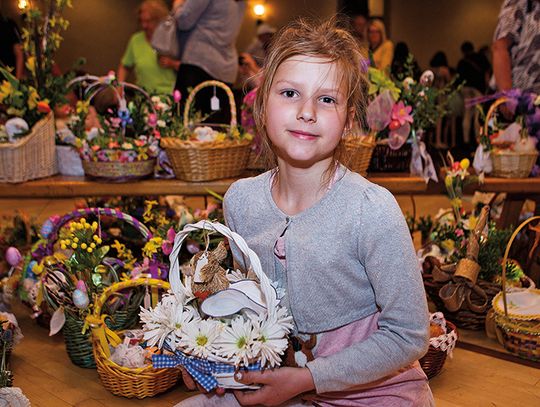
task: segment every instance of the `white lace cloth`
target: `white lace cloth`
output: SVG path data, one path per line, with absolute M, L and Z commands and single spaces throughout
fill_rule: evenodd
M 452 352 L 455 347 L 458 338 L 457 333 L 455 330 L 448 332 L 446 321 L 442 312 L 438 312 L 430 314 L 430 322 L 441 326 L 446 333 L 429 339 L 430 345 L 434 347 L 443 351 L 446 351 L 449 357 L 452 357 Z
M 0 388 L 0 407 L 30 407 L 30 402 L 22 392 L 20 388 L 14 387 L 7 387 L 3 388 Z

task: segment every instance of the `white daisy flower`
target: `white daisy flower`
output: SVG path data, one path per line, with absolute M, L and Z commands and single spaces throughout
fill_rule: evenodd
M 183 325 L 183 336 L 178 345 L 183 348 L 185 352 L 191 355 L 202 358 L 207 358 L 212 354 L 216 354 L 217 350 L 215 342 L 222 331 L 223 326 L 219 321 L 211 320 L 195 320 Z
M 286 315 L 286 309 L 282 308 L 278 310 L 277 314 L 271 317 L 265 316 L 260 316 L 254 323 L 255 340 L 253 346 L 253 352 L 255 357 L 260 360 L 262 366 L 268 365 L 272 367 L 279 365 L 281 358 L 280 358 L 287 346 L 287 335 L 292 328 L 292 317 Z
M 219 347 L 220 351 L 219 355 L 232 361 L 237 366 L 241 364 L 247 366 L 253 358 L 253 344 L 255 336 L 251 320 L 245 320 L 241 317 L 236 317 L 231 322 L 231 326 L 226 326 L 216 342 Z
M 176 344 L 182 337 L 182 328 L 184 324 L 199 316 L 192 307 L 184 307 L 183 302 L 179 296 L 173 294 L 169 294 L 164 296 L 154 309 L 148 310 L 141 307 L 140 319 L 143 323 L 144 339 L 148 341 L 149 346 L 157 346 L 161 349 L 166 342 L 174 348 Z

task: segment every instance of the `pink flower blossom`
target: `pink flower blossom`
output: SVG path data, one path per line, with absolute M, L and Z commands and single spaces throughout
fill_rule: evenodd
M 173 93 L 173 99 L 175 103 L 179 103 L 181 100 L 182 96 L 180 91 L 176 89 Z
M 155 113 L 151 113 L 148 115 L 148 119 L 147 122 L 149 126 L 154 127 L 156 126 L 157 122 L 157 115 Z
M 405 106 L 403 102 L 399 100 L 399 102 L 395 104 L 392 108 L 391 119 L 399 122 L 402 127 L 406 122 L 413 123 L 413 119 L 411 115 L 412 107 L 410 106 Z

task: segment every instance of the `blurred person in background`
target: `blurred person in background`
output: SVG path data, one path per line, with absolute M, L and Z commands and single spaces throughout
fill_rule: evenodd
M 494 35 L 492 49 L 493 70 L 497 88 L 500 92 L 514 88 L 531 91 L 540 95 L 540 0 L 505 0 L 501 8 L 498 23 Z
M 13 74 L 20 79 L 24 73 L 24 59 L 21 36 L 19 29 L 15 21 L 1 14 L 0 15 L 0 66 L 9 67 L 14 69 Z
M 182 62 L 178 71 L 175 88 L 179 90 L 183 96 L 183 102 L 187 97 L 188 89 L 193 88 L 202 82 L 210 80 L 217 80 L 226 83 L 230 88 L 237 78 L 239 60 L 235 44 L 245 12 L 246 2 L 241 0 L 175 0 L 173 6 L 178 31 Z M 229 121 L 229 103 L 222 90 L 218 88 L 217 90 L 220 101 L 220 111 L 212 113 L 211 121 L 215 123 L 225 123 Z M 214 94 L 212 88 L 203 88 L 195 101 L 195 109 L 206 114 L 211 113 L 210 100 Z
M 176 78 L 176 72 L 180 65 L 180 61 L 164 56 L 159 56 L 155 50 L 151 47 L 151 40 L 155 29 L 161 20 L 166 17 L 169 11 L 163 0 L 144 0 L 138 8 L 138 17 L 141 30 L 132 35 L 122 58 L 118 71 L 118 80 L 125 81 L 133 71 L 136 78 L 135 84 L 144 88 L 151 93 L 164 94 L 170 94 L 173 90 L 174 85 Z
M 388 38 L 387 40 L 385 25 L 380 19 L 373 19 L 368 23 L 367 34 L 370 52 L 372 53 L 372 58 L 376 68 L 389 73 L 391 64 L 393 59 L 394 49 L 393 43 Z
M 262 23 L 257 28 L 256 32 L 256 36 L 248 47 L 245 51 L 245 53 L 250 54 L 260 68 L 262 66 L 269 46 L 276 29 L 268 24 Z

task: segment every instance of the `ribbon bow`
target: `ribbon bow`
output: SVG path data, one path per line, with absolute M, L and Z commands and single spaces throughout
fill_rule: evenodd
M 444 303 L 449 312 L 455 312 L 462 308 L 464 303 L 472 312 L 481 313 L 485 311 L 488 306 L 488 297 L 483 288 L 476 284 L 478 275 L 480 271 L 480 265 L 478 264 L 479 242 L 480 235 L 485 227 L 489 211 L 489 206 L 484 206 L 480 214 L 478 222 L 474 230 L 470 233 L 467 244 L 467 250 L 465 258 L 460 259 L 458 263 L 433 268 L 433 277 L 435 281 L 444 282 L 448 282 L 439 291 L 439 296 Z M 473 302 L 472 295 L 475 294 L 480 298 L 480 305 Z
M 207 391 L 211 391 L 218 387 L 218 382 L 214 375 L 222 373 L 234 373 L 238 368 L 231 364 L 210 361 L 188 356 L 180 352 L 173 355 L 152 355 L 152 363 L 154 368 L 175 368 L 179 366 L 183 366 L 193 378 L 198 383 Z M 248 370 L 262 370 L 259 362 L 244 368 Z
M 86 317 L 85 322 L 83 329 L 83 334 L 89 326 L 92 330 L 92 334 L 96 336 L 103 351 L 106 356 L 110 358 L 110 350 L 109 343 L 114 346 L 118 346 L 122 342 L 119 336 L 106 325 L 105 320 L 108 315 L 104 314 L 100 316 L 96 316 L 91 314 Z

